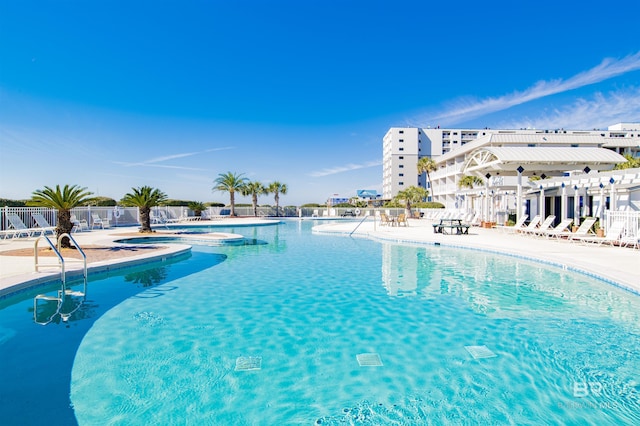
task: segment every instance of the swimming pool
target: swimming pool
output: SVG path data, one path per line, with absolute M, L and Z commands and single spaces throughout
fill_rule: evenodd
M 628 424 L 640 421 L 640 354 L 640 297 L 591 278 L 537 263 L 481 252 L 430 246 L 414 246 L 322 235 L 311 235 L 312 220 L 270 226 L 225 229 L 268 244 L 220 247 L 196 246 L 188 259 L 122 271 L 90 280 L 88 292 L 90 299 L 80 318 L 43 327 L 34 323 L 32 293 L 0 301 L 1 395 L 3 419 L 8 424 L 31 424 L 48 417 L 63 424 L 146 424 L 218 424 L 222 425 L 287 424 L 586 424 Z

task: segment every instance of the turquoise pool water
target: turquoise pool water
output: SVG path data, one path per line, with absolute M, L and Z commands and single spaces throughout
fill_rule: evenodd
M 640 420 L 640 298 L 608 284 L 541 264 L 480 252 L 429 246 L 409 246 L 309 233 L 312 222 L 287 222 L 278 226 L 225 229 L 268 244 L 222 247 L 194 246 L 193 255 L 181 261 L 99 277 L 89 283 L 90 300 L 80 317 L 42 327 L 33 322 L 31 294 L 0 301 L 0 352 L 2 359 L 0 390 L 3 418 L 11 424 L 30 424 L 47 417 L 85 425 L 132 424 L 295 425 L 384 424 L 637 424 Z

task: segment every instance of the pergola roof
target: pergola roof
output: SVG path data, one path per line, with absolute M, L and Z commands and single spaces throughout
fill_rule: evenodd
M 541 147 L 484 147 L 476 149 L 468 155 L 462 169 L 463 174 L 484 175 L 488 173 L 507 175 L 516 175 L 519 167 L 524 169 L 523 175 L 530 175 L 536 172 L 543 172 L 549 175 L 558 175 L 571 170 L 581 170 L 586 167 L 599 170 L 610 170 L 617 164 L 627 161 L 624 157 L 608 149 L 591 147 Z

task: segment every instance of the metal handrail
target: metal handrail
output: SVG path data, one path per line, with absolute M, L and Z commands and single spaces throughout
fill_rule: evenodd
M 351 232 L 349 235 L 350 236 L 359 228 L 361 224 L 369 218 L 369 216 L 370 215 L 366 214 L 365 215 L 363 218 Z M 374 218 L 374 224 L 375 222 L 375 216 Z
M 38 272 L 39 265 L 38 260 L 38 244 L 41 239 L 45 239 L 58 258 L 59 265 L 61 269 L 61 280 L 64 285 L 66 277 L 65 270 L 64 259 L 58 249 L 51 241 L 46 235 L 42 235 L 36 239 L 34 245 L 34 262 L 35 272 Z
M 57 244 L 58 246 L 58 252 L 60 249 L 61 242 L 64 237 L 68 237 L 71 241 L 76 249 L 82 257 L 83 267 L 83 275 L 85 286 L 88 280 L 87 263 L 87 259 L 86 255 L 80 246 L 74 238 L 68 233 L 62 233 L 58 238 Z

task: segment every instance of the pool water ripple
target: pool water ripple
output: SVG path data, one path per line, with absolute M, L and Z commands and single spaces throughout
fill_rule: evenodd
M 71 398 L 79 425 L 173 423 L 225 425 L 277 424 L 282 425 L 319 424 L 405 425 L 444 424 L 536 424 L 563 423 L 622 424 L 640 421 L 639 297 L 590 278 L 527 261 L 474 251 L 401 245 L 346 238 L 309 235 L 305 225 L 288 224 L 235 231 L 268 243 L 254 246 L 195 247 L 192 263 L 196 272 L 168 278 L 148 290 L 163 297 L 129 297 L 97 318 L 76 352 L 71 378 Z M 260 370 L 235 371 L 238 357 L 261 357 Z M 379 354 L 383 366 L 359 366 L 357 354 Z M 497 356 L 475 359 L 465 347 L 484 346 Z M 225 261 L 207 265 L 208 255 L 224 255 Z

